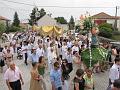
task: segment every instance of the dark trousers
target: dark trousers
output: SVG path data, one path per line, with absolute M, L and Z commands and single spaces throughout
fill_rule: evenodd
M 9 83 L 11 88 L 13 89 L 11 90 L 23 90 L 21 88 L 21 84 L 20 80 L 16 80 L 18 81 L 12 82 Z
M 72 63 L 68 63 L 69 67 L 69 73 L 73 70 L 73 66 Z
M 111 90 L 111 87 L 112 83 L 110 79 L 109 80 L 109 84 L 107 88 L 107 90 Z
M 62 90 L 62 87 L 59 87 L 55 90 Z
M 25 53 L 25 63 L 27 63 L 27 59 L 28 57 L 27 53 Z

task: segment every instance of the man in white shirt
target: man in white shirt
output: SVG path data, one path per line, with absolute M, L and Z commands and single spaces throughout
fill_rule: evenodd
M 53 47 L 52 46 L 48 54 L 48 64 L 49 70 L 53 69 L 53 64 L 56 60 L 57 56 L 55 52 L 54 51 Z
M 115 80 L 120 79 L 120 58 L 116 58 L 115 60 L 115 64 L 112 64 L 114 65 L 110 68 L 109 77 L 110 81 L 110 85 L 114 83 Z
M 68 48 L 65 59 L 67 59 L 69 67 L 69 74 L 73 69 L 73 57 L 71 48 Z
M 61 49 L 62 53 L 62 59 L 65 59 L 66 55 L 65 55 L 67 52 L 67 48 L 68 50 L 66 43 L 67 42 L 63 42 L 63 45 Z
M 42 56 L 44 56 L 44 50 L 42 44 L 39 44 L 39 46 L 36 51 L 36 52 L 40 58 L 41 55 Z
M 21 86 L 21 82 L 23 86 L 24 83 L 22 77 L 21 72 L 17 66 L 14 66 L 16 65 L 12 62 L 11 61 L 10 66 L 6 71 L 4 75 L 4 79 L 6 80 L 6 84 L 7 84 L 9 90 L 22 90 Z
M 24 45 L 22 47 L 22 51 L 24 58 L 26 66 L 27 65 L 28 65 L 27 61 L 28 55 L 28 51 L 27 53 L 28 49 L 28 46 L 26 41 L 24 41 Z
M 72 53 L 75 51 L 79 52 L 79 49 L 78 42 L 75 41 L 75 43 L 73 47 L 72 48 Z
M 70 39 L 68 39 L 67 46 L 69 48 L 73 47 L 72 46 L 72 43 Z
M 33 62 L 38 62 L 39 60 L 39 56 L 36 52 L 36 49 L 34 48 L 32 49 L 31 60 Z

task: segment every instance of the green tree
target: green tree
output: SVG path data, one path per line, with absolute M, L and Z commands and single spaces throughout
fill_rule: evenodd
M 57 21 L 58 22 L 61 24 L 67 24 L 67 20 L 63 17 L 57 17 L 55 18 Z
M 84 30 L 88 30 L 87 31 L 92 29 L 93 25 L 94 26 L 92 22 L 92 19 L 89 17 L 85 19 L 83 24 L 84 28 Z
M 39 10 L 40 15 L 38 19 L 42 18 L 45 14 L 46 16 L 46 13 L 44 9 L 45 8 L 41 8 L 40 12 Z
M 13 24 L 11 25 L 18 27 L 19 27 L 20 22 L 17 12 L 15 12 L 14 17 Z
M 38 12 L 38 8 L 36 7 L 34 7 L 31 14 L 30 15 L 29 23 L 30 25 L 34 25 L 37 19 L 36 18 L 36 12 Z
M 23 31 L 23 29 L 19 27 L 13 26 L 12 25 L 9 29 L 9 32 L 15 32 L 20 31 L 18 32 Z
M 107 23 L 102 23 L 104 24 L 100 24 L 99 27 L 99 32 L 100 30 L 99 36 L 102 36 L 107 38 L 111 38 L 112 37 L 113 29 L 112 25 Z
M 74 19 L 72 15 L 69 22 L 69 29 L 72 30 L 74 29 L 75 25 Z
M 4 32 L 6 31 L 6 27 L 4 23 L 2 22 L 0 22 L 0 35 Z
M 46 13 L 44 9 L 43 8 L 39 11 L 37 7 L 34 7 L 31 14 L 30 15 L 29 24 L 32 25 L 36 24 L 37 19 L 38 20 L 45 15 L 46 15 Z

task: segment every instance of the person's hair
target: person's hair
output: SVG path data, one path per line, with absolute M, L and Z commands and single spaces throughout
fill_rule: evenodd
M 38 62 L 32 62 L 32 67 L 35 67 L 37 63 Z
M 56 67 L 60 64 L 57 62 L 56 62 L 54 63 L 54 67 Z
M 84 73 L 85 72 L 81 69 L 77 69 L 76 74 L 78 77 L 82 76 Z
M 116 57 L 118 58 L 115 58 L 115 63 L 119 62 L 120 60 L 120 58 Z
M 117 47 L 118 46 L 114 46 L 113 44 L 112 49 L 113 49 Z
M 67 51 L 70 51 L 71 49 L 72 48 L 68 48 Z
M 84 47 L 86 45 L 82 44 L 81 47 Z
M 63 59 L 62 62 L 65 61 L 67 63 L 68 63 L 67 59 Z
M 91 72 L 92 74 L 92 70 L 88 68 L 84 71 L 87 72 Z
M 66 66 L 68 66 L 68 63 L 67 59 L 64 59 L 63 58 L 61 67 L 63 71 L 66 70 L 65 65 L 64 66 L 63 62 L 66 62 Z
M 39 59 L 39 63 L 41 63 L 43 58 L 43 56 L 40 56 Z
M 73 55 L 75 55 L 77 51 L 73 51 Z
M 118 79 L 114 81 L 113 86 L 116 88 L 120 89 L 120 79 Z
M 56 60 L 59 61 L 60 59 L 60 57 L 57 57 Z

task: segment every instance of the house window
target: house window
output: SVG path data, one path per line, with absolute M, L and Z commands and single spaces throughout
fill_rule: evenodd
M 94 22 L 98 25 L 103 24 L 101 23 L 106 23 L 108 21 L 106 20 L 94 20 Z

